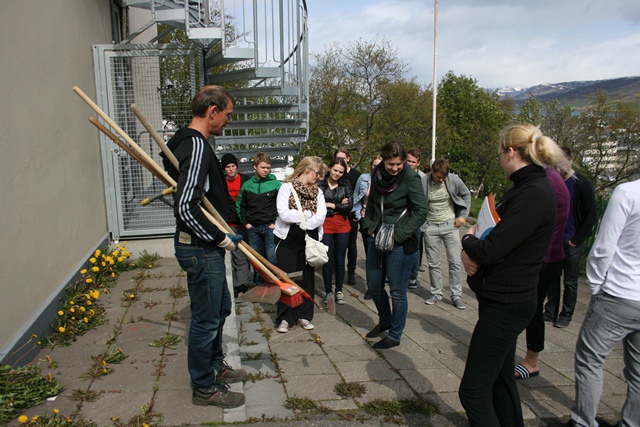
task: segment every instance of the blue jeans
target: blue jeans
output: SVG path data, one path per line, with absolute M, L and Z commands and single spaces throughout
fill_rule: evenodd
M 571 419 L 579 426 L 594 427 L 598 425 L 595 419 L 603 388 L 603 364 L 613 348 L 622 340 L 623 345 L 624 377 L 627 382 L 627 396 L 622 408 L 620 427 L 640 427 L 640 302 L 615 297 L 602 292 L 592 298 L 577 340 L 575 356 L 576 401 L 571 412 Z
M 268 261 L 274 265 L 277 263 L 275 252 L 275 244 L 273 230 L 269 225 L 262 225 L 258 226 L 253 226 L 247 230 L 247 236 L 249 241 L 249 245 L 268 260 Z M 264 283 L 263 277 L 256 273 L 255 282 L 259 286 Z
M 175 255 L 181 267 L 187 274 L 187 282 L 190 300 L 191 319 L 189 331 L 188 348 L 188 368 L 193 386 L 199 388 L 209 388 L 215 381 L 215 365 L 224 359 L 222 347 L 223 327 L 226 319 L 231 313 L 231 299 L 226 279 L 225 262 L 225 251 L 212 243 L 204 242 L 192 236 L 192 245 L 179 244 L 176 237 L 175 250 Z
M 562 297 L 562 304 L 560 301 L 560 282 L 554 283 L 549 287 L 547 293 L 548 301 L 545 307 L 545 312 L 555 320 L 561 317 L 572 319 L 577 300 L 577 293 L 580 261 L 583 253 L 584 244 L 576 247 L 570 245 L 568 241 L 564 241 L 565 260 L 563 265 L 564 279 L 563 277 L 564 289 Z
M 381 252 L 375 247 L 375 238 L 370 238 L 366 261 L 367 273 L 367 285 L 379 314 L 379 324 L 383 326 L 392 326 L 387 337 L 399 343 L 405 326 L 408 308 L 407 295 L 407 288 L 411 267 L 414 261 L 420 255 L 417 250 L 411 254 L 405 254 L 403 246 L 396 243 L 392 251 L 388 252 Z M 391 304 L 385 286 L 385 276 L 389 282 L 389 292 L 391 296 Z
M 328 261 L 323 267 L 323 279 L 325 288 L 325 292 L 332 292 L 332 287 L 333 271 L 335 271 L 335 276 L 336 280 L 335 289 L 336 292 L 342 292 L 345 274 L 345 258 L 350 235 L 350 233 L 339 233 L 337 234 L 323 234 L 322 242 L 329 247 L 328 254 Z
M 441 268 L 442 261 L 441 248 L 444 243 L 449 267 L 449 285 L 452 298 L 461 296 L 462 292 L 461 271 L 461 246 L 459 229 L 455 227 L 455 218 L 441 224 L 428 223 L 425 235 L 425 243 L 430 280 L 430 285 L 431 294 L 437 296 L 441 300 L 443 295 L 442 286 L 442 273 Z

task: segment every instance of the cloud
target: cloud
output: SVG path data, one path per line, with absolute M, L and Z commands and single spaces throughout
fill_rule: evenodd
M 439 3 L 438 18 L 438 75 L 442 76 L 448 71 L 476 78 L 482 87 L 523 86 L 563 81 L 604 79 L 638 74 L 640 67 L 640 55 L 634 55 L 639 51 L 640 3 L 635 0 L 611 0 L 604 2 L 577 0 L 534 0 L 519 2 L 504 0 L 452 0 Z M 430 84 L 433 78 L 433 3 L 413 0 L 346 0 L 309 1 L 310 50 L 314 53 L 323 53 L 326 46 L 336 41 L 345 46 L 350 42 L 360 39 L 386 38 L 398 51 L 400 59 L 412 67 L 407 77 L 416 76 L 421 83 Z

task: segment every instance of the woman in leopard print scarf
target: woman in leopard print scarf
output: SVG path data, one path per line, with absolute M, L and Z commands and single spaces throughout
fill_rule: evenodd
M 277 266 L 287 273 L 302 271 L 303 277 L 295 282 L 313 297 L 315 293 L 315 270 L 306 263 L 305 254 L 305 234 L 315 239 L 320 240 L 322 236 L 322 227 L 326 214 L 326 207 L 323 193 L 319 191 L 316 183 L 318 179 L 324 176 L 325 168 L 320 157 L 305 157 L 286 180 L 278 192 L 277 203 L 278 217 L 276 221 L 274 232 L 276 247 Z M 311 323 L 314 312 L 314 306 L 313 302 L 305 298 L 303 304 L 292 308 L 281 302 L 277 302 L 277 332 L 286 333 L 291 325 L 297 324 L 307 330 L 315 328 Z M 306 223 L 306 230 L 301 229 L 301 216 L 291 190 L 293 187 L 298 196 Z

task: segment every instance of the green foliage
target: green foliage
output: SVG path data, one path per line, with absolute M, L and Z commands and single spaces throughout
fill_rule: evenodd
M 438 146 L 436 156 L 448 158 L 454 170 L 474 193 L 483 196 L 491 192 L 502 193 L 506 183 L 504 175 L 496 158 L 498 137 L 501 131 L 511 120 L 509 113 L 503 110 L 496 93 L 489 93 L 478 86 L 475 79 L 464 76 L 457 76 L 450 72 L 445 75 L 438 88 L 438 107 L 441 111 L 442 119 L 438 121 Z
M 366 391 L 366 385 L 361 383 L 355 382 L 347 382 L 343 381 L 336 384 L 334 388 L 337 394 L 344 398 L 348 398 L 361 397 Z
M 6 424 L 17 416 L 19 412 L 38 404 L 49 397 L 58 395 L 62 391 L 63 387 L 54 379 L 51 376 L 47 377 L 42 376 L 39 367 L 29 366 L 14 368 L 8 365 L 0 365 L 0 424 Z
M 406 413 L 432 415 L 438 412 L 436 405 L 426 400 L 420 399 L 385 400 L 381 399 L 376 399 L 362 405 L 361 409 L 373 416 L 400 416 Z

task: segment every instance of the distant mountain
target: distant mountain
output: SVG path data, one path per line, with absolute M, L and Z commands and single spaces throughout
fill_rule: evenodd
M 589 81 L 580 81 L 538 85 L 527 88 L 517 88 L 507 87 L 501 88 L 497 91 L 501 98 L 511 97 L 519 105 L 531 95 L 542 102 L 556 99 L 562 103 L 579 107 L 587 104 L 590 97 L 600 91 L 605 91 L 610 99 L 617 99 L 636 103 L 640 102 L 640 76 L 628 77 L 605 80 Z

